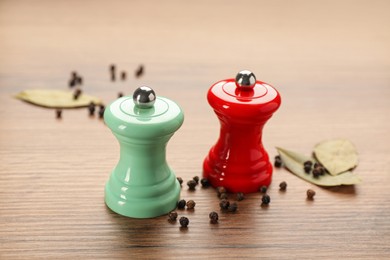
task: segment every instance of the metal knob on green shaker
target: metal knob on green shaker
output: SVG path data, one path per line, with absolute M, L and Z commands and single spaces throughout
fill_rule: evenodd
M 116 100 L 105 110 L 104 119 L 107 125 L 118 140 L 120 145 L 120 158 L 105 187 L 105 202 L 110 209 L 121 215 L 136 218 L 150 218 L 166 214 L 175 208 L 180 195 L 180 186 L 174 173 L 168 165 L 166 159 L 166 144 L 183 123 L 184 115 L 180 107 L 174 102 L 166 98 L 156 96 L 151 88 L 145 86 L 137 89 L 134 93 L 133 97 L 125 96 Z

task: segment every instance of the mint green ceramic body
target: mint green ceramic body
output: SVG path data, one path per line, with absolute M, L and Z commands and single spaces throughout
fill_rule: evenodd
M 150 218 L 166 214 L 175 208 L 180 195 L 180 186 L 175 175 L 166 162 L 166 147 L 167 143 L 174 133 L 182 125 L 184 118 L 183 113 L 178 105 L 169 99 L 157 97 L 153 107 L 149 108 L 139 108 L 135 106 L 131 97 L 125 96 L 115 101 L 105 110 L 104 119 L 106 123 L 118 140 L 120 145 L 120 160 L 113 170 L 105 188 L 105 202 L 110 209 L 117 213 L 128 217 L 141 218 Z

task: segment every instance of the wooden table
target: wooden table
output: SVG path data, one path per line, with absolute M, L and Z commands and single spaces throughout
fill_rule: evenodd
M 154 1 L 0 1 L 0 259 L 82 259 L 115 258 L 138 259 L 188 258 L 233 259 L 245 258 L 296 259 L 390 259 L 390 190 L 389 186 L 390 120 L 390 68 L 389 1 Z M 299 179 L 284 169 L 275 169 L 269 192 L 272 200 L 268 208 L 260 207 L 261 194 L 249 194 L 240 204 L 236 214 L 220 213 L 219 225 L 209 224 L 208 212 L 219 209 L 215 190 L 198 188 L 192 193 L 183 186 L 181 198 L 196 200 L 195 211 L 178 211 L 190 219 L 188 230 L 180 230 L 178 223 L 169 224 L 166 216 L 150 219 L 133 219 L 122 217 L 110 211 L 104 204 L 104 185 L 119 157 L 118 142 L 100 119 L 87 117 L 87 109 L 65 110 L 62 120 L 56 120 L 54 110 L 36 107 L 12 98 L 20 90 L 36 88 L 66 89 L 71 70 L 77 70 L 84 78 L 84 91 L 102 98 L 106 104 L 115 99 L 120 90 L 130 95 L 136 87 L 145 84 L 154 88 L 158 94 L 175 100 L 185 111 L 185 123 L 168 144 L 168 161 L 173 170 L 186 181 L 202 172 L 201 165 L 205 156 L 218 137 L 219 124 L 204 96 L 211 84 L 221 79 L 234 77 L 244 67 L 254 71 L 258 78 L 275 86 L 281 92 L 283 104 L 264 129 L 264 143 L 271 157 L 276 155 L 275 145 L 309 154 L 318 141 L 340 137 L 350 139 L 358 147 L 360 163 L 355 172 L 365 180 L 360 185 L 329 188 L 321 188 Z M 127 82 L 109 82 L 108 66 L 112 63 L 130 73 Z M 145 75 L 136 80 L 132 73 L 141 62 L 145 67 Z M 309 187 L 318 192 L 314 201 L 307 201 L 305 193 Z M 279 192 L 278 185 L 282 180 L 288 183 L 287 192 Z

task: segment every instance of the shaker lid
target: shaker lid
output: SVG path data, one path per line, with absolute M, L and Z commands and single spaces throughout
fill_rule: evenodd
M 130 96 L 124 96 L 114 101 L 105 112 L 104 118 L 108 126 L 115 132 L 119 132 L 125 135 L 137 135 L 137 130 L 140 136 L 154 136 L 165 135 L 171 132 L 173 132 L 180 127 L 183 121 L 183 114 L 179 106 L 174 102 L 166 98 L 156 96 L 155 92 L 150 88 L 146 86 L 143 86 L 136 89 L 132 97 Z
M 248 70 L 243 70 L 238 73 L 234 79 L 228 79 L 220 81 L 212 85 L 208 93 L 208 100 L 211 106 L 216 110 L 222 113 L 237 117 L 247 117 L 266 116 L 267 114 L 271 114 L 280 106 L 281 100 L 278 91 L 270 85 L 264 82 L 257 80 L 254 74 Z

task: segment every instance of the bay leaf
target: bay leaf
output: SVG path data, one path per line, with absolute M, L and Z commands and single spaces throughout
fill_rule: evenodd
M 309 160 L 314 163 L 315 161 L 314 159 L 296 152 L 291 151 L 281 148 L 277 147 L 276 149 L 281 157 L 284 164 L 287 169 L 297 176 L 311 183 L 321 186 L 329 186 L 350 185 L 359 184 L 361 181 L 360 177 L 353 173 L 349 171 L 343 173 L 335 176 L 328 174 L 327 173 L 316 178 L 312 174 L 308 174 L 304 172 L 303 163 Z
M 356 167 L 358 163 L 358 155 L 355 147 L 349 140 L 345 139 L 335 139 L 333 140 L 325 141 L 321 142 L 315 146 L 314 151 L 315 156 L 320 163 L 326 168 L 331 175 L 335 175 L 339 174 Z
M 26 90 L 21 92 L 14 96 L 16 98 L 40 106 L 50 108 L 70 108 L 87 107 L 92 101 L 96 104 L 101 104 L 101 100 L 96 97 L 82 93 L 76 101 L 73 97 L 73 92 L 71 91 L 58 90 L 42 89 L 32 89 L 30 90 Z

